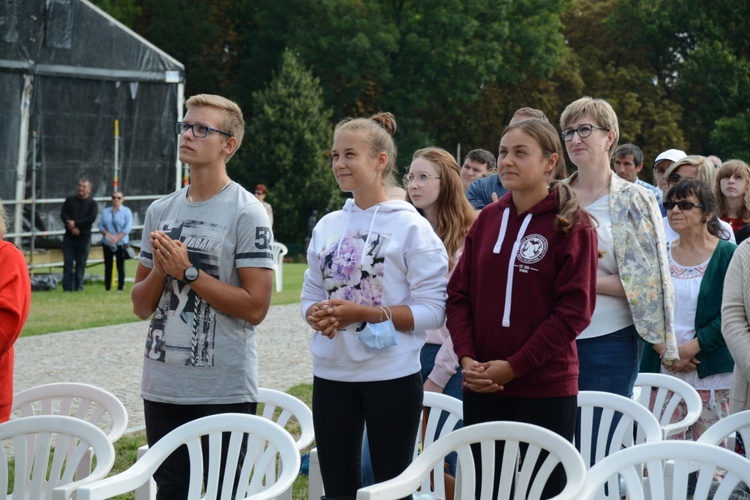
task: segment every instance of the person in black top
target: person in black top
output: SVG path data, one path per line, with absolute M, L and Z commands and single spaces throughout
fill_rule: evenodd
M 82 177 L 78 182 L 75 195 L 67 197 L 62 207 L 61 218 L 65 226 L 65 233 L 62 246 L 64 259 L 63 278 L 63 291 L 83 291 L 83 280 L 88 256 L 91 244 L 91 228 L 97 216 L 98 210 L 97 204 L 90 196 L 92 188 L 91 181 Z

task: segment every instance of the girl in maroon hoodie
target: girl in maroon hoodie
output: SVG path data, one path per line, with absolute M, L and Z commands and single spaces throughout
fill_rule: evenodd
M 466 238 L 464 252 L 448 285 L 447 324 L 464 374 L 464 425 L 503 420 L 526 422 L 545 427 L 572 441 L 576 425 L 578 362 L 575 341 L 577 335 L 589 324 L 596 298 L 597 236 L 590 219 L 568 185 L 550 180 L 565 167 L 560 140 L 553 126 L 539 119 L 529 119 L 510 125 L 504 130 L 499 151 L 499 172 L 502 183 L 509 191 L 499 201 L 484 208 Z M 565 483 L 562 467 L 558 467 L 545 488 L 544 497 L 553 496 L 561 491 Z

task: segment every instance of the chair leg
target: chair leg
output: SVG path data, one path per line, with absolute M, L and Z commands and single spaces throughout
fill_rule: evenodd
M 320 500 L 324 494 L 320 465 L 317 452 L 317 448 L 313 448 L 310 452 L 309 471 L 308 500 Z
M 156 484 L 153 478 L 150 478 L 147 482 L 142 485 L 135 490 L 135 500 L 156 500 Z M 145 454 L 148 449 L 147 444 L 138 448 L 137 453 L 137 459 L 139 459 Z

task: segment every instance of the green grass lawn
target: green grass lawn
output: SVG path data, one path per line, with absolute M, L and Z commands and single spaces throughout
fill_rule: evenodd
M 63 293 L 61 283 L 55 290 L 32 293 L 31 312 L 21 336 L 28 336 L 133 322 L 139 320 L 132 311 L 130 296 L 132 282 L 126 282 L 125 292 L 116 292 L 116 285 L 111 292 L 106 292 L 101 278 L 104 274 L 103 263 L 88 268 L 87 272 L 93 279 L 86 281 L 83 292 L 71 293 Z M 285 263 L 283 271 L 283 290 L 277 293 L 274 288 L 271 305 L 284 305 L 298 302 L 307 265 L 302 263 Z M 126 263 L 126 275 L 132 278 L 135 274 L 137 262 L 129 259 Z

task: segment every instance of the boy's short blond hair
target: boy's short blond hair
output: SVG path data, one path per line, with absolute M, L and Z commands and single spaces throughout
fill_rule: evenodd
M 185 105 L 187 109 L 194 107 L 212 107 L 222 111 L 223 117 L 222 122 L 216 126 L 231 134 L 237 141 L 237 145 L 230 155 L 227 156 L 227 162 L 234 155 L 241 145 L 244 136 L 245 128 L 245 123 L 241 109 L 235 102 L 221 96 L 208 94 L 199 94 L 191 97 L 186 101 Z

